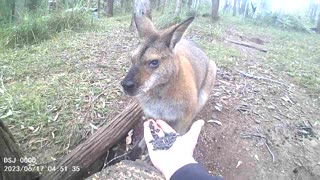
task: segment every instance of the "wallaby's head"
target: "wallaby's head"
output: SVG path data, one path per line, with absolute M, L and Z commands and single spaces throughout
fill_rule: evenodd
M 121 83 L 122 86 L 125 93 L 131 96 L 133 96 L 145 93 L 152 89 L 164 84 L 168 82 L 171 78 L 177 71 L 177 63 L 174 54 L 174 48 L 176 44 L 180 41 L 184 33 L 195 17 L 192 17 L 179 24 L 173 26 L 160 32 L 156 31 L 150 19 L 145 16 L 141 15 L 135 15 L 134 18 L 139 35 L 142 41 L 138 47 L 133 53 L 131 59 L 132 65 L 128 73 Z

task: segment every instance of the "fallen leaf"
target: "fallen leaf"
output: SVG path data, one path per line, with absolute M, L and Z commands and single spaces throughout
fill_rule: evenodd
M 242 163 L 242 161 L 238 161 L 236 168 L 238 168 Z
M 282 100 L 286 102 L 291 102 L 289 103 L 293 104 L 292 100 L 287 96 L 284 96 L 280 98 L 282 99 Z
M 97 130 L 99 128 L 91 123 L 88 124 L 94 129 Z
M 59 117 L 60 113 L 57 113 L 54 118 L 53 121 L 56 121 Z
M 216 110 L 220 111 L 221 112 L 223 108 L 223 105 L 219 103 L 215 103 L 217 104 L 214 106 Z
M 222 126 L 222 123 L 220 121 L 216 120 L 209 120 L 206 122 L 210 123 L 211 123 L 211 122 L 216 124 Z
M 213 96 L 218 97 L 224 93 L 217 91 L 219 92 L 215 92 L 213 95 Z
M 11 110 L 7 110 L 9 111 L 4 115 L 0 117 L 0 119 L 3 119 L 13 115 L 13 112 Z
M 39 126 L 31 133 L 36 133 L 40 128 L 40 126 Z
M 130 150 L 129 149 L 129 146 L 132 142 L 133 129 L 128 132 L 128 136 L 126 138 L 126 151 Z
M 274 110 L 276 108 L 274 106 L 270 105 L 266 107 L 269 109 Z
M 33 128 L 35 127 L 30 126 L 27 128 L 30 129 L 32 131 L 36 130 Z
M 255 158 L 258 162 L 259 160 L 259 159 L 258 155 L 254 155 Z

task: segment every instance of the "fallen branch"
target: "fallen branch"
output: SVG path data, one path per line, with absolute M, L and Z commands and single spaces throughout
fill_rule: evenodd
M 269 153 L 271 154 L 272 158 L 272 162 L 275 162 L 275 157 L 268 144 L 266 140 L 264 143 L 266 146 Z
M 51 171 L 44 175 L 41 179 L 48 180 L 46 179 L 55 180 L 65 179 L 72 180 L 76 180 L 83 179 L 89 176 L 94 173 L 98 172 L 103 167 L 105 160 L 105 156 L 107 156 L 108 150 L 127 134 L 127 133 L 138 121 L 142 119 L 142 115 L 143 113 L 141 107 L 135 102 L 129 105 L 128 105 L 126 109 L 119 114 L 112 120 L 104 126 L 98 129 L 98 131 L 86 140 L 86 141 L 79 145 L 63 158 L 59 163 L 55 165 L 56 171 Z
M 235 44 L 244 46 L 250 48 L 252 48 L 258 50 L 262 52 L 265 52 L 265 54 L 268 50 L 262 47 L 257 44 L 249 43 L 250 42 L 239 41 L 228 39 L 224 39 L 227 41 Z
M 239 71 L 237 69 L 237 73 L 238 72 L 242 75 L 246 77 L 251 78 L 257 80 L 262 80 L 271 82 L 282 85 L 288 88 L 289 86 L 284 83 L 283 82 L 268 78 L 260 76 L 255 76 L 251 74 L 245 72 Z
M 240 134 L 240 137 L 243 138 L 251 138 L 255 137 L 258 138 L 263 139 L 263 143 L 267 148 L 268 151 L 272 157 L 272 162 L 275 162 L 275 157 L 268 144 L 268 140 L 265 135 L 261 134 L 255 134 L 257 133 L 253 134 L 250 133 L 246 134 Z
M 107 167 L 109 164 L 115 160 L 116 160 L 129 154 L 129 152 L 125 153 L 121 155 L 115 157 L 106 163 L 104 167 Z
M 37 179 L 39 175 L 37 172 L 33 172 L 30 170 L 33 166 L 22 161 L 27 161 L 25 160 L 21 161 L 19 158 L 24 159 L 23 153 L 22 152 L 15 140 L 13 136 L 9 130 L 4 124 L 0 117 L 0 179 L 3 180 L 33 180 Z M 34 159 L 33 158 L 32 155 L 30 158 Z M 13 170 L 15 169 L 21 169 L 19 170 Z

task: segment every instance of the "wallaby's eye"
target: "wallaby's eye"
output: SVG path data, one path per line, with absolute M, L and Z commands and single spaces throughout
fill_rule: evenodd
M 148 64 L 149 67 L 153 68 L 157 68 L 158 67 L 160 62 L 159 61 L 158 59 L 153 59 L 155 60 L 151 60 Z

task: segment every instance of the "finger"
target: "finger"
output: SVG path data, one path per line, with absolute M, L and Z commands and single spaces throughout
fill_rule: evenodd
M 156 120 L 156 122 L 161 128 L 164 132 L 169 133 L 171 132 L 176 133 L 176 131 L 164 121 L 162 120 Z
M 194 122 L 191 127 L 190 129 L 183 137 L 188 139 L 191 144 L 193 148 L 196 146 L 199 135 L 204 124 L 204 121 L 203 120 L 199 120 L 195 122 Z
M 152 144 L 149 142 L 154 139 L 153 138 L 153 137 L 149 126 L 150 122 L 155 124 L 156 123 L 152 120 L 147 120 L 149 121 L 145 121 L 144 124 L 144 138 L 146 142 L 147 146 L 147 147 L 149 151 L 152 150 Z
M 154 138 L 155 138 L 154 136 L 155 134 L 159 136 L 160 137 L 164 136 L 164 133 L 162 129 L 154 120 L 150 119 L 149 120 L 151 120 L 152 124 L 150 124 L 150 121 L 147 122 L 149 122 L 148 126 L 149 124 L 149 128 L 153 137 Z

